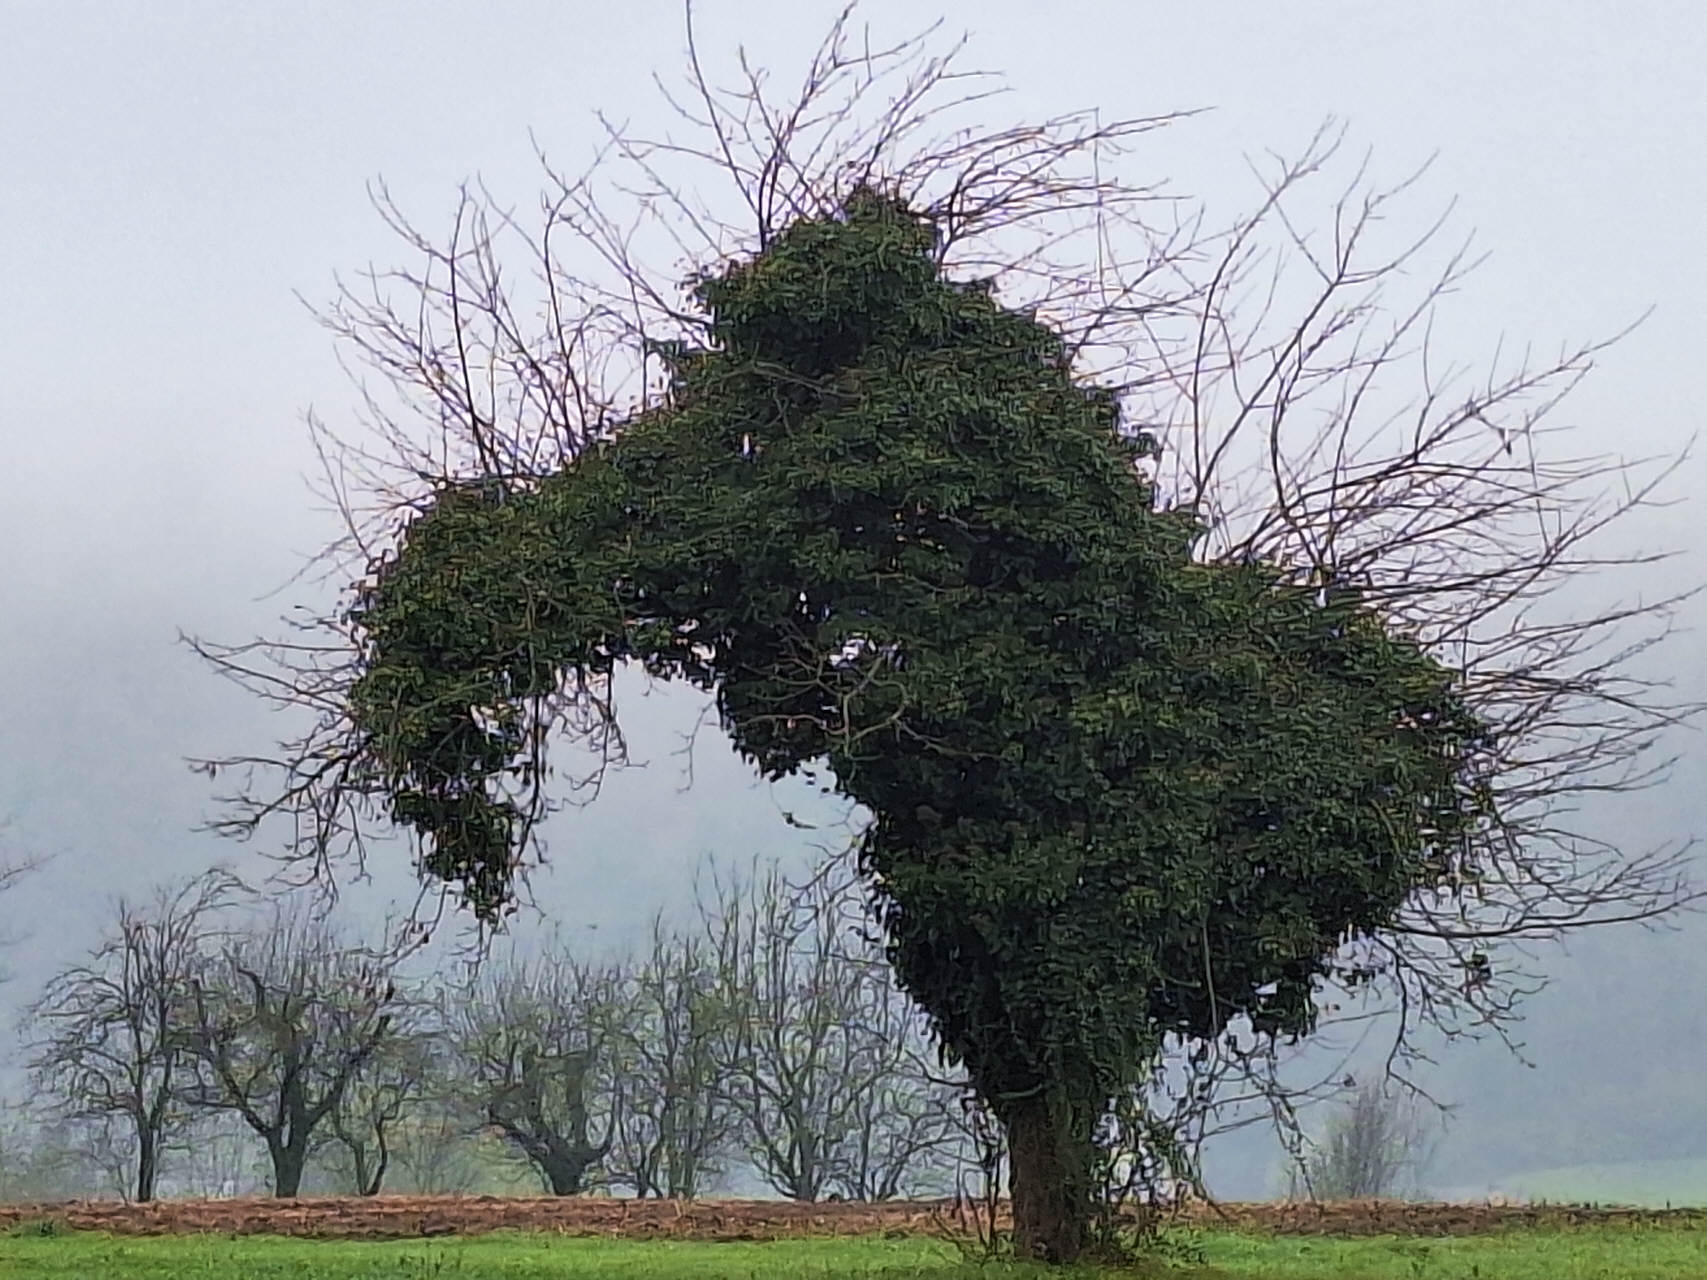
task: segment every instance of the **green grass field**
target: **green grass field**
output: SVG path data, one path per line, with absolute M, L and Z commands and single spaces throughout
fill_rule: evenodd
M 888 1277 L 939 1280 L 1003 1280 L 1064 1274 L 1033 1267 L 968 1264 L 943 1243 L 917 1239 L 832 1239 L 766 1243 L 641 1242 L 515 1234 L 414 1242 L 340 1242 L 262 1237 L 187 1236 L 123 1237 L 77 1233 L 36 1236 L 26 1228 L 0 1238 L 0 1278 L 7 1280 L 424 1280 L 606 1280 L 796 1280 Z M 1667 1228 L 1599 1228 L 1447 1239 L 1331 1239 L 1206 1233 L 1194 1236 L 1204 1260 L 1160 1263 L 1149 1274 L 1206 1280 L 1674 1280 L 1707 1276 L 1707 1231 Z M 1076 1277 L 1133 1274 L 1078 1270 Z

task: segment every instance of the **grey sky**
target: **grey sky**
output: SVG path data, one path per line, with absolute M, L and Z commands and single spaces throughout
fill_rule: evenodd
M 266 629 L 300 594 L 261 600 L 336 530 L 301 481 L 313 463 L 299 416 L 310 405 L 337 423 L 353 401 L 327 339 L 291 295 L 329 298 L 334 272 L 399 261 L 363 190 L 376 175 L 426 228 L 446 225 L 457 182 L 474 174 L 526 207 L 541 186 L 528 133 L 571 168 L 590 152 L 595 107 L 642 125 L 662 119 L 650 72 L 677 80 L 683 44 L 676 3 L 147 4 L 8 3 L 0 44 L 0 222 L 5 238 L 0 355 L 0 808 L 17 843 L 58 857 L 8 908 L 33 941 L 12 957 L 17 996 L 91 940 L 106 896 L 229 857 L 252 869 L 256 854 L 189 831 L 209 807 L 209 787 L 181 759 L 265 746 L 278 726 L 245 695 L 220 683 L 173 642 L 177 628 L 233 640 Z M 1681 447 L 1707 398 L 1707 259 L 1700 243 L 1707 184 L 1706 10 L 1692 3 L 1168 4 L 944 3 L 945 33 L 971 30 L 968 63 L 1005 72 L 1015 92 L 991 111 L 1031 115 L 1097 105 L 1110 115 L 1216 108 L 1153 139 L 1136 158 L 1225 218 L 1251 202 L 1243 155 L 1298 150 L 1325 116 L 1341 116 L 1380 174 L 1395 179 L 1439 152 L 1408 209 L 1419 227 L 1450 198 L 1491 257 L 1451 309 L 1446 350 L 1472 360 L 1501 338 L 1540 349 L 1617 330 L 1652 305 L 1654 316 L 1608 356 L 1561 417 L 1583 427 L 1574 452 L 1658 453 Z M 1707 972 L 1700 925 L 1675 937 L 1620 930 L 1547 960 L 1558 984 L 1530 1006 L 1534 1073 L 1481 1046 L 1446 1059 L 1437 1083 L 1466 1110 L 1448 1153 L 1473 1175 L 1601 1153 L 1707 1156 L 1707 1102 L 1664 1118 L 1640 1105 L 1700 1059 L 1699 987 Z M 649 769 L 622 779 L 558 844 L 540 896 L 565 924 L 620 933 L 657 907 L 679 902 L 700 853 L 805 853 L 813 840 L 778 817 L 796 799 L 760 786 L 714 742 L 700 749 L 693 789 L 670 754 L 694 707 L 675 696 L 643 719 Z M 739 39 L 783 78 L 793 78 L 836 11 L 829 3 L 704 3 L 702 51 L 723 72 Z M 1628 828 L 1654 841 L 1688 833 L 1707 775 L 1693 739 L 1677 783 L 1624 812 Z M 1645 545 L 1687 547 L 1679 574 L 1703 574 L 1699 504 L 1651 516 L 1631 532 Z M 878 38 L 913 34 L 936 10 L 877 0 L 860 10 Z M 1698 641 L 1686 637 L 1665 656 L 1679 682 L 1701 689 Z M 1696 493 L 1707 475 L 1695 459 L 1670 491 Z M 1562 1127 L 1555 1112 L 1572 1095 L 1595 1103 Z M 370 896 L 379 901 L 404 885 L 394 867 Z

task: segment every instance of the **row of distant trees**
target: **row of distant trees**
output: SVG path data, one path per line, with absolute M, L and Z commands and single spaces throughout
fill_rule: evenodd
M 645 1197 L 690 1197 L 743 1181 L 801 1201 L 947 1193 L 975 1143 L 961 1085 L 936 1066 L 924 1025 L 865 929 L 857 885 L 819 878 L 800 888 L 773 872 L 713 882 L 691 927 L 656 921 L 646 944 L 628 956 L 593 959 L 558 944 L 488 956 L 457 981 L 422 973 L 418 948 L 351 935 L 306 899 L 263 904 L 231 875 L 218 870 L 118 906 L 101 942 L 84 960 L 54 974 L 25 1018 L 33 1096 L 0 1136 L 0 1191 L 15 1195 L 105 1192 L 143 1201 L 165 1194 L 227 1194 L 264 1185 L 281 1197 L 312 1188 L 372 1195 L 386 1189 L 441 1193 L 536 1183 L 555 1195 L 605 1190 Z

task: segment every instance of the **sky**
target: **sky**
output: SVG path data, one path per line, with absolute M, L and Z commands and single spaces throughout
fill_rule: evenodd
M 458 183 L 472 177 L 526 205 L 543 185 L 533 149 L 579 162 L 598 139 L 593 112 L 661 129 L 665 110 L 648 77 L 677 81 L 684 59 L 681 9 L 674 3 L 91 4 L 8 3 L 0 59 L 0 368 L 0 818 L 14 847 L 50 856 L 45 870 L 2 903 L 14 1002 L 96 939 L 113 899 L 224 860 L 258 878 L 265 852 L 197 830 L 214 811 L 210 786 L 184 760 L 266 747 L 278 718 L 197 662 L 179 632 L 233 641 L 264 633 L 313 590 L 289 579 L 338 529 L 305 483 L 314 465 L 302 414 L 348 426 L 356 397 L 304 302 L 329 301 L 337 274 L 400 260 L 367 198 L 375 178 L 424 226 L 447 226 Z M 939 15 L 945 36 L 968 34 L 967 62 L 1004 73 L 1012 92 L 991 110 L 1031 116 L 1094 106 L 1113 116 L 1210 109 L 1145 141 L 1134 162 L 1228 217 L 1252 203 L 1251 157 L 1298 150 L 1326 118 L 1339 119 L 1378 173 L 1398 178 L 1435 157 L 1409 208 L 1420 227 L 1449 202 L 1488 259 L 1452 301 L 1448 347 L 1473 361 L 1501 341 L 1545 349 L 1645 322 L 1609 352 L 1563 412 L 1587 452 L 1675 453 L 1696 429 L 1706 385 L 1707 265 L 1699 237 L 1707 183 L 1707 98 L 1696 86 L 1707 51 L 1707 10 L 1690 3 L 1440 2 L 1424 6 L 1294 3 L 872 3 L 858 11 L 878 39 L 910 35 Z M 1589 1160 L 1707 1157 L 1707 1101 L 1685 1085 L 1701 1056 L 1707 929 L 1690 918 L 1669 934 L 1618 928 L 1540 953 L 1554 984 L 1527 1006 L 1528 1067 L 1495 1043 L 1450 1046 L 1428 1083 L 1460 1110 L 1437 1159 L 1437 1182 L 1472 1187 L 1517 1170 Z M 699 860 L 777 856 L 805 867 L 837 830 L 800 831 L 781 816 L 811 803 L 800 788 L 763 786 L 709 734 L 696 746 L 691 787 L 677 751 L 699 710 L 692 696 L 658 692 L 637 700 L 638 756 L 650 760 L 556 829 L 551 866 L 534 880 L 543 918 L 576 935 L 620 945 L 653 911 L 683 908 Z M 838 7 L 799 0 L 699 5 L 701 54 L 727 76 L 738 44 L 784 79 L 796 76 Z M 1617 812 L 1618 829 L 1638 845 L 1689 835 L 1707 776 L 1695 733 L 1674 782 Z M 1626 532 L 1645 545 L 1678 549 L 1677 582 L 1707 570 L 1699 505 L 1643 514 Z M 1211 1160 L 1211 1184 L 1235 1195 L 1267 1191 L 1273 1151 L 1244 1138 Z M 354 908 L 376 915 L 410 886 L 396 858 L 347 891 Z M 1656 660 L 1681 689 L 1702 689 L 1699 640 L 1686 635 Z M 1698 457 L 1680 469 L 1670 492 L 1690 499 L 1707 476 Z

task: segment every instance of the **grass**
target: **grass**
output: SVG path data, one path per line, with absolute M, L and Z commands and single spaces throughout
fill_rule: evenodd
M 645 1242 L 503 1233 L 438 1241 L 364 1242 L 213 1236 L 116 1237 L 93 1233 L 37 1234 L 26 1227 L 0 1238 L 0 1278 L 7 1280 L 394 1280 L 618 1280 L 645 1277 L 651 1280 L 878 1280 L 1014 1280 L 1044 1276 L 1116 1277 L 1118 1272 L 1057 1272 L 1011 1265 L 981 1267 L 963 1262 L 948 1245 L 924 1239 L 824 1239 L 766 1243 Z M 1448 1239 L 1262 1237 L 1221 1232 L 1194 1236 L 1205 1262 L 1165 1264 L 1148 1274 L 1183 1280 L 1675 1280 L 1707 1275 L 1707 1233 L 1683 1228 L 1589 1228 Z

